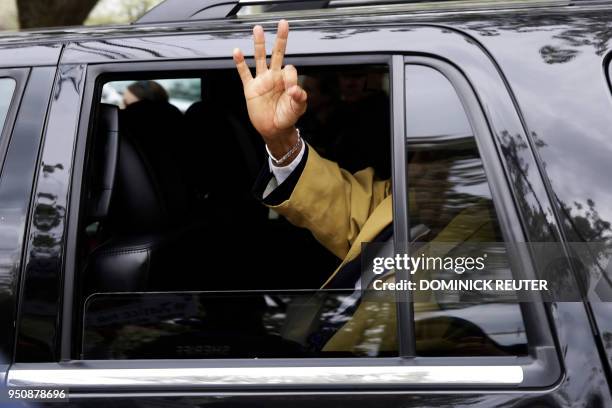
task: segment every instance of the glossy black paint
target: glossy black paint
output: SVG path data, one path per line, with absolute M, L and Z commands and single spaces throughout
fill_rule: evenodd
M 52 360 L 58 357 L 59 312 L 61 308 L 61 278 L 65 223 L 67 214 L 73 146 L 80 110 L 80 100 L 84 84 L 85 68 L 79 65 L 65 65 L 60 67 L 54 83 L 42 154 L 37 169 L 31 165 L 31 171 L 36 170 L 37 176 L 37 184 L 35 189 L 30 228 L 25 255 L 24 281 L 21 296 L 21 306 L 17 340 L 16 361 L 31 361 Z
M 607 242 L 609 246 L 612 235 L 612 185 L 609 178 L 612 173 L 612 146 L 610 138 L 612 98 L 607 81 L 607 74 L 612 36 L 610 12 L 550 13 L 542 17 L 525 13 L 514 19 L 495 17 L 485 20 L 477 18 L 466 19 L 457 25 L 478 39 L 491 53 L 500 65 L 517 99 L 529 131 L 531 145 L 550 184 L 550 197 L 558 224 L 562 226 L 562 234 L 568 242 Z M 594 330 L 608 374 L 612 357 L 612 304 L 589 298 L 587 313 L 595 321 Z M 571 334 L 576 332 L 573 326 L 562 323 L 558 327 L 561 340 L 566 338 L 570 347 L 581 348 L 584 340 Z M 609 253 L 594 253 L 592 259 L 580 259 L 584 265 L 596 268 L 605 267 L 610 260 Z M 576 305 L 557 304 L 556 313 L 568 313 Z M 585 373 L 589 369 L 587 360 L 583 360 Z M 586 377 L 585 382 L 598 381 L 592 377 Z M 511 43 L 505 34 L 513 34 Z M 522 49 L 520 54 L 512 51 Z M 539 233 L 536 227 L 533 234 Z
M 0 52 L 2 56 L 0 60 L 0 67 L 26 67 L 39 66 L 56 65 L 59 61 L 62 48 L 61 44 L 38 44 L 34 45 L 14 44 L 3 44 L 0 40 Z
M 609 232 L 594 216 L 585 214 L 584 208 L 592 207 L 604 223 L 612 218 L 610 203 L 612 192 L 607 175 L 611 173 L 609 133 L 612 123 L 610 89 L 606 82 L 606 57 L 610 51 L 609 39 L 612 34 L 612 10 L 606 6 L 533 11 L 413 16 L 393 15 L 301 19 L 294 22 L 288 52 L 289 56 L 381 52 L 432 55 L 455 63 L 473 86 L 487 118 L 523 224 L 514 226 L 534 242 L 576 240 L 576 224 L 581 216 L 596 235 L 577 237 L 588 241 L 606 238 Z M 498 393 L 476 392 L 456 393 L 414 391 L 407 393 L 311 395 L 305 393 L 264 395 L 230 394 L 201 395 L 182 400 L 167 396 L 164 401 L 177 407 L 197 404 L 267 406 L 335 406 L 347 404 L 364 407 L 386 405 L 390 407 L 521 406 L 589 407 L 612 406 L 603 350 L 611 353 L 612 324 L 606 304 L 556 303 L 549 310 L 563 357 L 565 375 L 556 388 L 524 394 L 519 391 Z M 41 299 L 46 307 L 45 321 L 54 326 L 40 345 L 45 361 L 56 360 L 58 320 L 59 282 L 68 190 L 85 66 L 70 65 L 64 68 L 60 93 L 55 98 L 50 119 L 56 124 L 48 130 L 43 159 L 51 168 L 41 165 L 28 265 L 48 265 L 41 269 L 54 285 L 51 295 L 33 294 L 25 300 Z M 232 48 L 238 46 L 250 52 L 250 27 L 255 21 L 231 21 L 223 26 L 212 21 L 210 30 L 196 25 L 159 28 L 149 27 L 150 37 L 142 27 L 131 31 L 125 29 L 83 36 L 66 47 L 61 63 L 72 64 L 199 59 L 227 59 Z M 108 400 L 91 399 L 82 401 L 81 406 L 107 406 Z M 131 406 L 147 406 L 153 402 L 153 397 L 133 400 Z M 589 335 L 594 328 L 601 330 L 601 338 Z M 568 273 L 570 265 L 564 265 L 559 272 Z
M 382 52 L 396 52 L 420 54 L 426 53 L 431 54 L 435 49 L 435 56 L 452 61 L 461 61 L 461 70 L 472 83 L 483 84 L 475 89 L 488 115 L 502 150 L 508 134 L 512 134 L 515 143 L 526 143 L 525 132 L 512 100 L 493 63 L 482 51 L 476 43 L 467 41 L 460 33 L 433 27 L 415 25 L 406 27 L 384 27 L 367 29 L 342 27 L 325 29 L 295 30 L 291 33 L 294 46 L 300 51 L 287 50 L 290 54 L 313 55 L 333 55 L 340 49 L 358 53 L 377 51 Z M 209 35 L 200 35 L 164 36 L 155 38 L 155 42 L 161 46 L 155 50 L 155 59 L 162 61 L 177 58 L 181 59 L 200 54 L 204 58 L 226 58 L 227 50 L 238 44 L 248 50 L 250 42 L 250 32 L 246 31 L 219 38 Z M 99 62 L 101 56 L 122 59 L 127 57 L 139 60 L 150 60 L 153 54 L 150 49 L 143 50 L 148 39 L 132 39 L 123 49 L 114 41 L 69 45 L 64 55 L 70 62 L 84 57 Z M 445 396 L 431 402 L 432 405 L 441 404 L 456 405 L 458 399 Z M 421 405 L 423 399 L 419 396 L 404 398 L 402 404 Z M 524 402 L 528 400 L 533 404 L 542 396 L 534 395 L 529 398 L 523 397 Z M 534 162 L 528 150 L 520 160 Z M 181 47 L 172 49 L 172 44 L 180 39 Z M 502 400 L 510 401 L 514 397 L 509 392 Z M 541 202 L 546 203 L 546 196 L 539 198 Z M 484 406 L 498 403 L 487 401 Z M 233 404 L 235 400 L 231 399 L 226 403 Z M 506 166 L 512 168 L 513 161 Z M 523 194 L 523 201 L 529 194 Z M 89 54 L 93 50 L 97 51 L 93 54 Z M 490 154 L 496 154 L 495 149 Z M 535 177 L 534 184 L 539 179 Z M 598 357 L 594 355 L 595 363 Z M 397 403 L 403 400 L 398 398 Z
M 27 225 L 27 218 L 33 184 L 34 169 L 38 153 L 38 147 L 42 134 L 55 67 L 42 67 L 12 74 L 18 79 L 17 95 L 13 102 L 19 107 L 20 98 L 23 106 L 18 113 L 15 126 L 11 129 L 11 123 L 7 123 L 7 131 L 5 135 L 8 146 L 0 180 L 0 233 L 1 238 L 0 261 L 0 333 L 4 333 L 0 338 L 0 372 L 4 371 L 1 367 L 12 362 L 14 345 L 13 343 L 21 265 L 22 248 Z M 21 94 L 25 85 L 25 91 Z

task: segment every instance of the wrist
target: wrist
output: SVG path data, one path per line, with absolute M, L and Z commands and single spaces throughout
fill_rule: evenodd
M 268 154 L 270 157 L 273 165 L 277 167 L 283 167 L 289 165 L 299 154 L 302 148 L 303 141 L 299 135 L 299 131 L 295 128 L 291 128 L 285 136 L 278 137 L 274 142 L 266 142 L 266 147 Z

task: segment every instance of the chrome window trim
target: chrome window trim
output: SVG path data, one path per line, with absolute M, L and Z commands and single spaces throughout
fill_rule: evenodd
M 520 385 L 524 379 L 523 367 L 516 365 L 479 366 L 444 365 L 434 366 L 405 365 L 401 366 L 300 366 L 268 367 L 199 367 L 123 368 L 98 368 L 80 367 L 80 363 L 16 363 L 9 372 L 6 383 L 8 387 L 24 387 L 47 386 L 76 390 L 115 387 L 123 388 L 156 389 L 160 387 L 218 388 L 229 387 L 292 387 L 299 386 L 316 387 L 343 386 L 375 386 L 422 385 L 465 386 Z

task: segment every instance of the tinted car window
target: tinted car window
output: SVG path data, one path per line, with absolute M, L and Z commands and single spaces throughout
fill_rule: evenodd
M 444 254 L 453 255 L 470 245 L 503 242 L 485 172 L 466 113 L 452 84 L 439 72 L 426 66 L 410 65 L 406 67 L 406 86 L 408 177 L 411 228 L 418 226 L 422 232 L 418 239 L 426 251 L 450 245 Z M 437 291 L 433 293 L 420 293 L 415 299 L 416 346 L 418 355 L 432 356 L 513 355 L 526 353 L 526 335 L 520 307 L 511 297 L 502 299 L 493 291 Z M 495 257 L 496 263 L 489 262 L 486 271 L 477 273 L 476 278 L 510 279 L 512 274 L 507 257 L 502 253 Z M 438 271 L 430 278 L 445 280 L 459 278 L 454 272 Z M 470 274 L 463 274 L 459 279 L 471 279 Z
M 452 85 L 442 74 L 435 70 L 427 67 L 414 65 L 406 68 L 406 137 L 447 136 L 462 136 L 471 135 L 471 128 L 467 117 L 456 92 Z
M 85 309 L 82 358 L 89 359 L 186 358 L 293 358 L 336 357 L 369 357 L 397 355 L 395 340 L 395 325 L 388 322 L 394 304 L 364 299 L 365 308 L 375 309 L 380 322 L 376 330 L 351 334 L 351 338 L 358 336 L 357 342 L 346 342 L 345 324 L 351 321 L 355 306 L 354 296 L 347 291 L 295 292 L 271 291 L 265 292 L 143 293 L 139 294 L 96 294 L 88 299 Z
M 15 88 L 16 83 L 13 79 L 9 78 L 0 78 L 0 130 L 3 128 L 10 105 Z

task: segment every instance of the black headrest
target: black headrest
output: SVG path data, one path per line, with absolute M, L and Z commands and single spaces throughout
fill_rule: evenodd
M 143 233 L 156 232 L 180 223 L 186 215 L 186 194 L 180 172 L 178 170 L 180 157 L 174 148 L 182 143 L 178 139 L 183 132 L 183 115 L 177 108 L 167 103 L 141 101 L 128 106 L 120 115 L 120 128 L 119 157 L 117 167 L 117 173 L 111 208 L 111 222 L 116 230 L 134 233 Z
M 119 159 L 117 165 L 117 173 L 115 187 L 113 192 L 110 219 L 113 229 L 118 232 L 143 233 L 156 232 L 165 228 L 169 223 L 169 215 L 165 205 L 164 200 L 146 158 L 139 152 L 137 147 L 127 138 L 121 136 L 119 146 Z
M 92 159 L 92 173 L 91 188 L 89 189 L 88 214 L 91 218 L 99 219 L 107 216 L 109 209 L 115 178 L 118 155 L 119 123 L 119 115 L 117 106 L 106 104 L 100 104 L 98 115 L 97 126 L 94 132 Z

